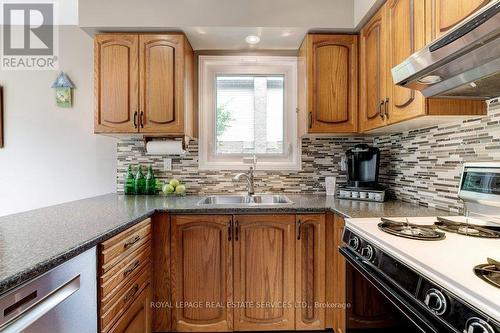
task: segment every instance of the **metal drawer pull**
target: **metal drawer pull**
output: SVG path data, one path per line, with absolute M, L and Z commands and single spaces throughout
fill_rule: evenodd
M 127 242 L 124 244 L 124 248 L 127 249 L 140 240 L 140 236 L 138 235 L 136 235 Z
M 134 297 L 139 289 L 139 285 L 137 284 L 135 284 L 133 288 L 131 288 L 123 298 L 123 299 L 124 302 L 128 302 L 130 299 Z
M 125 270 L 123 274 L 124 276 L 125 277 L 132 273 L 140 264 L 140 262 L 141 261 L 137 260 Z

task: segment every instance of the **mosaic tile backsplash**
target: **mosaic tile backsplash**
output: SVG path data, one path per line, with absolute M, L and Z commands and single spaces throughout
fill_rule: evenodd
M 490 160 L 500 160 L 500 102 L 490 105 L 488 116 L 402 133 L 374 137 L 306 138 L 302 139 L 302 172 L 293 172 L 257 171 L 255 175 L 256 179 L 256 192 L 315 193 L 323 193 L 325 176 L 336 176 L 339 184 L 345 182 L 346 174 L 341 169 L 340 162 L 345 150 L 359 143 L 373 144 L 381 149 L 380 182 L 389 187 L 391 196 L 404 201 L 456 212 L 461 206 L 457 199 L 457 194 L 462 164 L 467 161 Z M 182 157 L 172 157 L 172 171 L 163 172 L 163 156 L 146 156 L 142 139 L 134 138 L 123 138 L 118 144 L 117 192 L 123 193 L 123 182 L 128 164 L 147 166 L 152 164 L 158 178 L 163 181 L 173 177 L 181 179 L 186 185 L 188 193 L 204 194 L 211 193 L 236 193 L 245 191 L 244 182 L 238 183 L 231 182 L 236 171 L 198 171 L 198 145 L 196 140 L 191 141 L 188 153 Z
M 471 161 L 500 161 L 500 101 L 490 105 L 488 116 L 476 118 L 434 127 L 397 134 L 381 136 L 374 139 L 374 145 L 378 146 L 381 150 L 380 181 L 389 186 L 392 195 L 401 200 L 455 212 L 462 207 L 457 198 L 459 182 L 463 163 Z
M 255 193 L 274 193 L 278 192 L 293 193 L 318 193 L 325 192 L 325 176 L 336 176 L 339 183 L 346 182 L 346 173 L 341 171 L 340 161 L 346 149 L 360 143 L 372 143 L 373 138 L 365 137 L 345 137 L 341 138 L 306 138 L 302 140 L 302 171 L 255 171 Z M 186 186 L 188 194 L 227 193 L 236 193 L 246 191 L 245 181 L 233 183 L 232 179 L 238 171 L 198 171 L 198 143 L 195 139 L 190 142 L 188 151 L 183 157 L 177 156 L 172 157 L 172 171 L 163 172 L 163 156 L 145 155 L 144 140 L 136 138 L 127 138 L 118 141 L 118 150 L 117 191 L 123 194 L 123 184 L 127 168 L 129 164 L 135 165 L 140 164 L 144 167 L 152 164 L 156 177 L 162 181 L 175 177 L 181 180 Z

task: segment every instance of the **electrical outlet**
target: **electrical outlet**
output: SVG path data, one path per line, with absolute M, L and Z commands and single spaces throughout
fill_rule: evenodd
M 163 171 L 171 171 L 172 169 L 172 159 L 170 158 L 165 158 L 164 160 L 163 167 Z
M 347 171 L 347 160 L 345 156 L 342 156 L 341 159 L 341 171 Z

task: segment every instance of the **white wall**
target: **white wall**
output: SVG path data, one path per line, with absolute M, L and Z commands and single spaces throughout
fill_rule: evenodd
M 357 31 L 364 25 L 375 12 L 386 0 L 354 0 L 353 9 L 354 27 Z
M 0 149 L 0 216 L 22 211 L 70 201 L 115 191 L 116 171 L 116 139 L 93 134 L 93 43 L 91 37 L 75 26 L 61 26 L 59 32 L 59 48 L 60 70 L 66 71 L 77 87 L 74 91 L 74 107 L 69 109 L 55 107 L 54 92 L 50 87 L 59 72 L 53 71 L 0 71 L 0 84 L 4 89 L 4 130 L 5 148 Z
M 79 2 L 79 25 L 85 27 L 127 27 L 174 28 L 197 27 L 299 27 L 314 28 L 352 29 L 353 23 L 353 0 L 218 0 L 150 0 L 146 1 L 132 0 L 86 0 Z

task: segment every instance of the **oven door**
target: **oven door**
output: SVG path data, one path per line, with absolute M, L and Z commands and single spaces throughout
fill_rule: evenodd
M 342 246 L 339 250 L 341 254 L 345 257 L 348 263 L 358 271 L 386 297 L 405 317 L 409 319 L 414 326 L 423 332 L 434 332 L 438 333 L 449 332 L 457 332 L 439 322 L 423 308 L 421 304 L 407 292 L 403 291 L 393 282 L 391 278 L 387 276 L 379 269 L 347 246 Z

